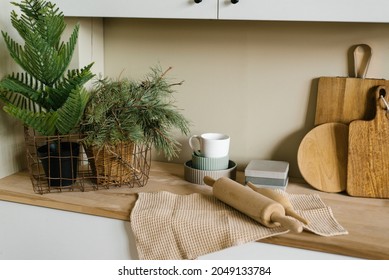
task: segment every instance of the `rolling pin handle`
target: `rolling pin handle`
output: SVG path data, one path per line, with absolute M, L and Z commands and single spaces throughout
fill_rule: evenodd
M 251 188 L 253 190 L 275 201 L 279 203 L 284 207 L 286 216 L 287 215 L 297 219 L 305 224 L 308 224 L 308 221 L 304 218 L 299 215 L 293 210 L 293 206 L 292 206 L 287 198 L 281 195 L 270 189 L 263 188 L 259 187 L 259 188 L 250 182 L 247 182 L 247 186 Z
M 207 185 L 212 187 L 216 181 L 216 179 L 215 181 L 212 177 L 208 176 L 205 176 L 203 179 L 204 183 Z
M 300 233 L 303 231 L 303 227 L 296 221 L 294 221 L 278 213 L 273 213 L 270 218 L 272 222 L 277 222 L 281 224 L 281 226 L 282 226 L 296 233 Z

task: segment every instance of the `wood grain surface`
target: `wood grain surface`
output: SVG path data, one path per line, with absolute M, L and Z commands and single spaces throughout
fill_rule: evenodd
M 374 87 L 382 85 L 389 86 L 389 81 L 382 79 L 367 79 L 357 78 L 335 77 L 320 77 L 318 83 L 317 102 L 316 106 L 315 125 L 332 122 L 337 122 L 347 124 L 354 120 L 369 120 L 374 118 L 375 111 L 374 92 Z
M 124 220 L 130 220 L 130 212 L 136 201 L 138 192 L 150 192 L 167 190 L 181 194 L 187 194 L 195 192 L 203 192 L 208 190 L 203 186 L 191 184 L 183 179 L 183 165 L 166 164 L 153 162 L 150 178 L 146 186 L 141 188 L 136 188 L 120 187 L 95 191 L 81 192 L 77 191 L 56 193 L 49 193 L 41 195 L 34 193 L 30 178 L 27 172 L 20 172 L 4 178 L 0 180 L 0 200 L 4 200 L 51 208 L 76 212 Z
M 307 232 L 298 234 L 290 233 L 261 240 L 263 242 L 293 247 L 370 259 L 389 259 L 389 199 L 378 199 L 354 197 L 349 196 L 344 193 L 327 193 L 315 190 L 300 179 L 291 178 L 287 188 L 288 193 L 311 194 L 318 194 L 327 205 L 331 208 L 336 219 L 350 233 L 346 235 L 329 237 L 323 237 Z M 60 193 L 40 195 L 33 192 L 31 182 L 27 173 L 22 172 L 0 179 L 0 200 L 16 202 L 101 216 L 129 221 L 130 212 L 136 200 L 136 193 L 142 191 L 160 191 L 165 190 L 181 194 L 189 194 L 195 192 L 211 194 L 211 187 L 204 185 L 195 185 L 184 180 L 184 168 L 183 164 L 152 162 L 149 182 L 145 187 L 136 189 L 121 188 L 88 192 L 78 192 Z M 243 172 L 237 172 L 237 181 L 242 183 L 245 179 Z
M 299 169 L 304 179 L 314 188 L 326 192 L 340 192 L 345 190 L 347 185 L 347 164 L 348 142 L 348 126 L 340 123 L 326 123 L 316 127 L 306 134 L 299 146 L 297 160 Z
M 321 198 L 332 210 L 336 219 L 349 233 L 348 235 L 321 238 L 305 231 L 300 234 L 290 233 L 261 240 L 261 242 L 306 249 L 323 252 L 346 255 L 368 259 L 382 259 L 389 260 L 389 237 L 388 233 L 389 227 L 389 199 L 384 199 L 351 197 L 344 192 L 340 193 L 325 193 L 312 189 L 303 182 L 295 182 L 288 185 L 287 190 L 290 193 L 295 193 L 318 194 Z
M 349 143 L 347 181 L 347 192 L 349 195 L 366 197 L 389 198 L 389 117 L 385 103 L 380 99 L 380 93 L 386 93 L 386 101 L 389 96 L 384 87 L 378 87 L 375 93 L 376 109 L 376 115 L 374 119 L 370 121 L 354 121 L 350 123 L 349 130 Z

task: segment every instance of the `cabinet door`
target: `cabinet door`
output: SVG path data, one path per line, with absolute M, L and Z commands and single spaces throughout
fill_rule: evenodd
M 218 0 L 203 0 L 200 2 L 193 0 L 107 0 L 51 0 L 51 2 L 56 3 L 59 8 L 64 12 L 65 16 L 96 17 L 103 17 L 148 18 L 173 18 L 208 19 L 217 19 Z
M 294 0 L 219 0 L 219 19 L 263 20 L 298 21 L 315 21 L 348 22 L 389 22 L 389 0 Z M 231 2 L 238 2 L 234 4 Z

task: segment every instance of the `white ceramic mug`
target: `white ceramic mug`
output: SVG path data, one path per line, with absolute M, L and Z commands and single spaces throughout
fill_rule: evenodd
M 229 153 L 230 137 L 227 135 L 219 133 L 206 133 L 199 135 L 194 135 L 189 138 L 189 144 L 193 151 L 198 155 L 205 157 L 213 158 L 224 157 L 228 155 Z M 194 146 L 195 139 L 199 143 L 198 147 Z

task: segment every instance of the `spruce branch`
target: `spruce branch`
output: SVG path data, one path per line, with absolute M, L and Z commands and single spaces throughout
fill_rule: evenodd
M 189 133 L 189 122 L 176 106 L 173 97 L 174 92 L 173 87 L 181 84 L 184 82 L 174 83 L 169 82 L 166 76 L 171 67 L 164 71 L 159 67 L 154 67 L 146 77 L 139 81 L 122 78 L 115 80 L 109 78 L 99 79 L 94 85 L 94 89 L 91 94 L 91 98 L 86 110 L 85 117 L 81 125 L 81 129 L 86 135 L 85 141 L 88 145 L 97 146 L 107 145 L 124 141 L 131 141 L 153 145 L 157 151 L 162 152 L 169 160 L 177 156 L 180 149 L 180 144 L 172 135 L 172 129 L 176 128 L 182 133 L 186 135 Z

